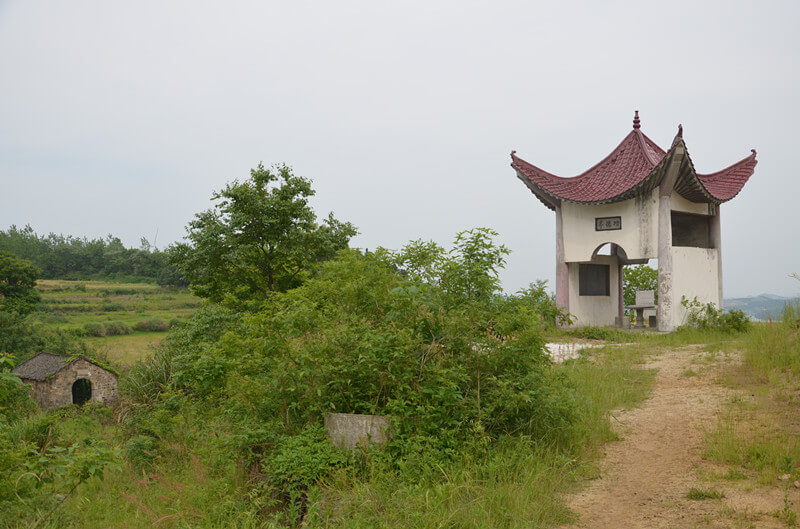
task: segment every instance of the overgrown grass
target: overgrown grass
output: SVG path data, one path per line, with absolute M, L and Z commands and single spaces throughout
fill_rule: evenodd
M 86 337 L 82 339 L 101 357 L 106 358 L 113 363 L 123 366 L 131 366 L 153 352 L 155 347 L 164 339 L 165 333 L 141 332 L 134 332 L 133 334 L 127 335 L 96 337 Z
M 707 456 L 715 460 L 753 471 L 760 484 L 777 484 L 780 477 L 787 481 L 800 478 L 800 424 L 797 420 L 797 406 L 800 401 L 800 333 L 795 316 L 797 312 L 793 305 L 788 308 L 782 321 L 754 325 L 742 340 L 742 364 L 729 370 L 723 378 L 728 385 L 749 395 L 748 399 L 734 398 L 721 415 L 716 426 L 707 436 Z
M 793 322 L 790 320 L 771 323 L 764 323 L 756 326 L 747 336 L 744 359 L 748 367 L 755 373 L 769 379 L 773 382 L 796 381 L 800 378 L 800 333 Z

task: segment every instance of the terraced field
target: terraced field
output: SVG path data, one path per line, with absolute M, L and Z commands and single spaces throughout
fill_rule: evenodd
M 163 339 L 170 325 L 187 317 L 201 305 L 202 301 L 185 289 L 167 288 L 145 283 L 119 283 L 95 281 L 39 280 L 37 287 L 42 296 L 42 305 L 34 317 L 43 324 L 79 335 L 92 347 L 116 363 L 128 366 L 152 350 L 152 346 Z

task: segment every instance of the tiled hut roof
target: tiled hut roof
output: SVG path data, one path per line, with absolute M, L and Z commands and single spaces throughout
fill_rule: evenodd
M 74 361 L 76 359 L 69 356 L 42 352 L 13 368 L 13 372 L 23 379 L 42 381 L 46 380 L 49 376 L 57 372 Z
M 512 165 L 518 176 L 545 205 L 554 210 L 561 200 L 589 204 L 611 203 L 628 199 L 636 195 L 648 192 L 658 186 L 665 174 L 670 162 L 677 152 L 686 152 L 681 128 L 667 153 L 640 131 L 637 111 L 634 121 L 634 128 L 610 154 L 600 162 L 580 175 L 569 178 L 560 177 L 543 170 L 516 156 L 516 150 L 511 153 Z M 718 172 L 709 174 L 697 174 L 688 155 L 682 158 L 675 190 L 686 199 L 695 202 L 721 203 L 729 200 L 738 194 L 752 174 L 757 163 L 755 149 L 750 156 Z

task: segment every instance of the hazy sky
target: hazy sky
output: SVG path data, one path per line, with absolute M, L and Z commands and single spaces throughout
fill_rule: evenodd
M 564 177 L 578 174 L 604 157 L 629 132 L 634 109 L 640 110 L 643 131 L 663 147 L 668 147 L 679 124 L 698 172 L 716 171 L 758 150 L 759 167 L 740 195 L 721 207 L 725 297 L 760 293 L 797 294 L 800 284 L 786 275 L 800 270 L 797 133 L 800 86 L 796 64 L 800 47 L 798 2 L 531 2 L 471 1 L 337 2 L 77 1 L 0 1 L 0 229 L 29 223 L 35 230 L 93 237 L 113 233 L 134 247 L 143 236 L 163 247 L 182 237 L 192 215 L 210 206 L 209 195 L 259 163 L 285 162 L 314 181 L 318 215 L 334 214 L 359 226 L 354 246 L 397 248 L 410 239 L 423 238 L 449 243 L 457 231 L 478 226 L 493 227 L 513 252 L 502 280 L 510 292 L 536 279 L 554 277 L 554 214 L 537 201 L 509 167 L 509 151 Z

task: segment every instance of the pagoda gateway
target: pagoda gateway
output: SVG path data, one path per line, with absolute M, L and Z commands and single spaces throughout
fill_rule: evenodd
M 639 116 L 636 110 L 632 130 L 606 158 L 577 177 L 565 178 L 547 172 L 511 153 L 512 165 L 518 176 L 541 202 L 556 213 L 556 304 L 574 316 L 576 326 L 598 325 L 602 326 L 621 325 L 624 320 L 622 267 L 631 264 L 646 264 L 651 259 L 658 259 L 658 288 L 657 323 L 659 331 L 671 331 L 687 321 L 687 309 L 680 303 L 683 298 L 716 305 L 721 310 L 723 301 L 720 220 L 720 205 L 737 196 L 757 166 L 756 152 L 726 168 L 711 174 L 698 174 L 685 146 L 681 125 L 669 149 L 664 151 L 641 131 Z M 601 255 L 600 250 L 609 244 L 608 255 Z

